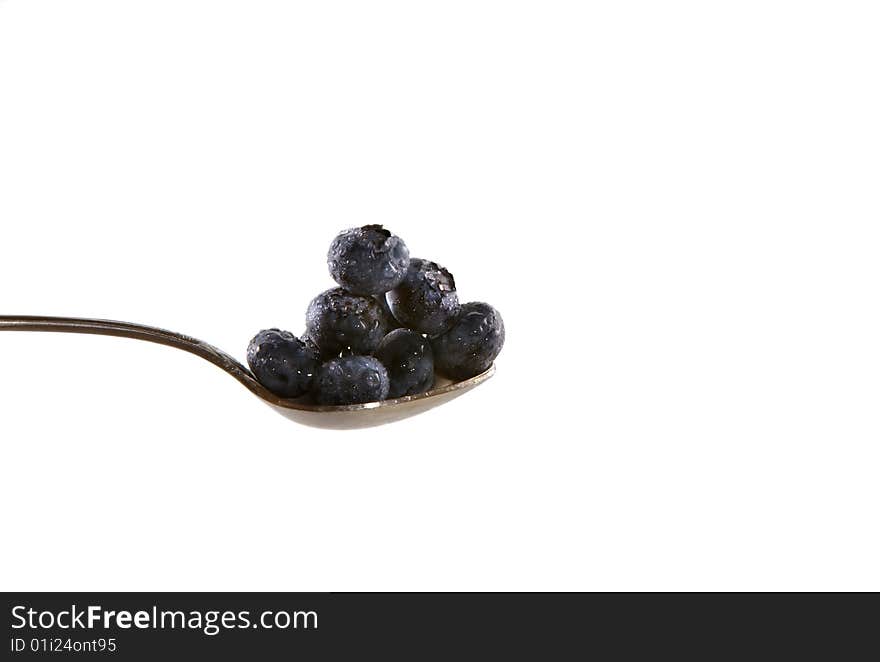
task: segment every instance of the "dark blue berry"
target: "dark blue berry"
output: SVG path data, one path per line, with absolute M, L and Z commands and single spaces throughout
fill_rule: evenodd
M 488 304 L 473 301 L 462 306 L 459 317 L 450 330 L 443 334 L 431 339 L 435 363 L 438 371 L 454 379 L 466 379 L 481 373 L 488 369 L 500 352 L 505 340 L 505 330 L 503 321 L 498 311 Z
M 359 228 L 353 228 L 342 232 L 333 241 L 328 253 L 328 265 L 331 275 L 338 284 L 352 293 L 364 295 L 382 294 L 397 286 L 405 276 L 410 260 L 409 252 L 405 243 L 380 225 L 367 225 Z
M 386 294 L 387 302 L 393 315 L 400 324 L 413 330 L 431 335 L 439 334 L 447 330 L 455 320 L 459 312 L 460 307 L 453 276 L 444 268 L 435 263 L 413 257 L 404 279 L 397 287 Z
M 317 354 L 302 341 L 291 333 L 277 329 L 261 330 L 250 342 L 247 352 L 247 362 L 258 381 L 275 394 L 287 398 L 296 398 L 309 391 L 320 364 Z
M 398 329 L 389 333 L 382 341 L 374 354 L 388 370 L 390 385 L 388 397 L 394 398 L 421 393 L 431 388 L 434 380 L 434 366 L 433 353 L 429 341 L 420 334 L 408 329 Z
M 388 397 L 389 379 L 386 369 L 377 358 L 366 356 L 347 356 L 332 359 L 321 366 L 313 383 L 312 391 L 316 402 L 322 405 L 341 405 L 365 403 L 384 400 Z
M 308 308 L 306 316 L 306 332 L 311 341 L 319 347 L 323 358 L 327 358 L 347 354 L 371 354 L 388 331 L 388 322 L 382 309 L 372 297 L 355 295 L 340 288 L 335 288 L 324 292 L 313 299 Z

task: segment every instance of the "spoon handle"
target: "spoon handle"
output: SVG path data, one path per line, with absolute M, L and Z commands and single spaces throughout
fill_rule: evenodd
M 208 361 L 234 377 L 257 396 L 275 404 L 283 403 L 283 399 L 276 396 L 259 384 L 247 368 L 230 355 L 203 341 L 178 333 L 157 328 L 126 322 L 93 319 L 37 316 L 12 316 L 0 315 L 0 331 L 55 332 L 100 335 L 130 338 L 164 345 L 188 352 Z

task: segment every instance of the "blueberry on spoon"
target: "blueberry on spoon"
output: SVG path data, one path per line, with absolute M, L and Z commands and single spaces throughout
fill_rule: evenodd
M 498 311 L 488 304 L 479 302 L 471 302 L 462 306 L 460 314 L 454 325 L 445 333 L 431 339 L 437 370 L 454 379 L 461 380 L 475 376 L 487 370 L 501 351 L 505 338 L 505 330 L 503 321 Z
M 384 400 L 388 397 L 389 383 L 388 373 L 380 361 L 374 357 L 364 356 L 347 356 L 333 359 L 322 365 L 313 384 L 312 391 L 316 402 L 321 405 L 343 405 L 364 403 Z
M 454 278 L 448 270 L 433 262 L 413 257 L 411 261 L 405 277 L 398 286 L 386 294 L 386 300 L 393 315 L 399 323 L 406 327 L 422 333 L 433 335 L 442 333 L 448 329 L 456 319 L 460 309 Z
M 384 312 L 377 302 L 371 297 L 352 294 L 340 288 L 334 288 L 326 291 L 314 298 L 308 308 L 306 316 L 306 333 L 312 342 L 320 348 L 322 358 L 328 358 L 345 354 L 371 354 L 388 331 L 388 321 Z
M 329 250 L 327 259 L 330 272 L 335 281 L 345 289 L 355 294 L 366 295 L 382 294 L 394 288 L 403 280 L 410 262 L 409 252 L 405 243 L 380 225 L 366 225 L 359 228 L 353 228 L 342 232 L 334 239 Z
M 261 384 L 277 395 L 287 398 L 296 398 L 308 392 L 320 365 L 318 355 L 302 341 L 289 332 L 276 329 L 267 329 L 259 332 L 250 342 L 247 352 L 247 361 L 254 375 Z
M 430 389 L 434 381 L 434 365 L 433 352 L 429 342 L 420 334 L 408 329 L 396 329 L 383 338 L 374 354 L 387 369 L 390 382 L 388 397 L 394 398 L 421 393 Z

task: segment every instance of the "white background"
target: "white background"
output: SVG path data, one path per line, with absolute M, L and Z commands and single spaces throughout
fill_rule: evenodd
M 356 225 L 382 222 L 406 240 L 414 254 L 439 261 L 455 273 L 463 300 L 489 300 L 505 317 L 509 338 L 494 380 L 454 402 L 401 424 L 350 433 L 298 426 L 272 411 L 222 372 L 191 355 L 124 339 L 0 333 L 0 586 L 4 589 L 330 590 L 453 589 L 879 589 L 880 339 L 878 244 L 880 161 L 880 25 L 875 2 L 360 2 L 0 0 L 0 312 L 89 316 L 149 323 L 195 335 L 242 357 L 250 336 L 267 325 L 301 332 L 308 300 L 330 284 L 324 254 L 336 231 Z

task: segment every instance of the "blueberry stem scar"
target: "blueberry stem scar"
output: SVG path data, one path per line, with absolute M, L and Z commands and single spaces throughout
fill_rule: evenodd
M 203 341 L 172 331 L 126 322 L 81 318 L 32 316 L 0 316 L 0 331 L 49 332 L 100 335 L 129 338 L 169 346 L 195 355 L 213 364 L 236 379 L 256 396 L 272 405 L 285 409 L 313 412 L 343 412 L 376 409 L 447 394 L 475 386 L 490 378 L 495 370 L 494 364 L 484 372 L 469 379 L 456 382 L 415 395 L 376 402 L 350 405 L 317 405 L 297 399 L 287 399 L 279 397 L 261 385 L 246 367 L 230 355 Z

